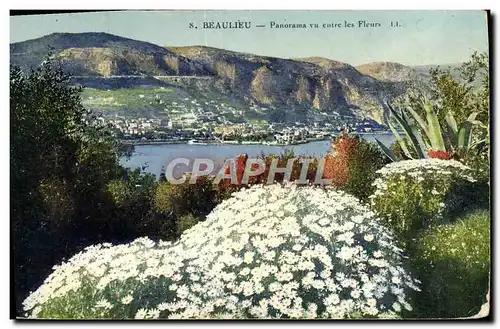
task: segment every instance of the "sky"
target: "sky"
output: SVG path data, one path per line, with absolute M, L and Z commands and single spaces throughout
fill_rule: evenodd
M 354 65 L 382 61 L 396 62 L 407 65 L 423 65 L 457 63 L 466 61 L 474 51 L 488 51 L 488 36 L 486 11 L 469 11 L 140 11 L 131 11 L 15 16 L 10 16 L 10 43 L 36 38 L 56 32 L 105 32 L 128 38 L 149 42 L 162 46 L 178 46 L 201 45 L 260 55 L 287 58 L 295 58 L 316 56 L 329 58 Z M 251 29 L 203 29 L 203 22 L 234 22 L 238 20 L 251 23 Z M 307 24 L 307 29 L 271 28 L 271 22 L 278 24 Z M 361 20 L 367 23 L 379 23 L 379 27 L 359 26 Z M 335 28 L 323 28 L 323 24 L 341 25 Z M 312 28 L 308 25 L 318 23 L 319 28 Z M 353 23 L 354 27 L 345 27 L 346 22 Z M 398 27 L 391 27 L 391 22 L 397 22 Z M 199 28 L 189 28 L 191 22 Z

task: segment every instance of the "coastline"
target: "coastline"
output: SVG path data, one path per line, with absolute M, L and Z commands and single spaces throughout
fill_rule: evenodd
M 208 145 L 255 145 L 278 146 L 284 146 L 306 144 L 311 142 L 332 140 L 329 138 L 313 138 L 306 140 L 298 141 L 290 143 L 256 142 L 258 141 L 222 141 L 224 142 L 219 141 L 209 140 L 205 141 L 201 140 L 195 143 L 190 143 L 189 144 L 190 140 L 150 140 L 146 141 L 136 140 L 120 140 L 120 144 L 127 146 L 134 146 L 157 145 L 183 144 L 196 145 L 201 145 L 199 146 Z M 391 134 L 391 132 L 355 132 L 351 134 L 358 135 L 384 135 Z
M 120 143 L 127 146 L 133 146 L 156 145 L 165 145 L 184 144 L 205 146 L 206 145 L 254 145 L 277 146 L 284 146 L 293 145 L 306 144 L 312 142 L 330 140 L 330 138 L 323 139 L 313 139 L 304 141 L 300 141 L 289 143 L 280 143 L 245 141 L 227 141 L 223 142 L 215 141 L 201 141 L 194 143 L 189 143 L 189 140 L 175 141 L 168 140 L 152 141 L 136 141 L 138 142 L 131 141 L 127 141 L 121 140 Z

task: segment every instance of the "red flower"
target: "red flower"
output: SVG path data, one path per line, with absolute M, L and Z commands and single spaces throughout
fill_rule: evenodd
M 352 157 L 353 152 L 355 152 L 359 145 L 359 140 L 355 137 L 350 136 L 345 130 L 339 137 L 332 142 L 332 150 L 334 151 L 327 154 L 324 167 L 323 178 L 332 180 L 332 184 L 337 187 L 341 187 L 345 185 L 349 179 L 349 162 Z
M 452 159 L 453 155 L 452 153 L 444 151 L 437 150 L 437 151 L 430 150 L 429 152 L 428 150 L 428 156 L 431 158 L 446 160 L 448 160 Z

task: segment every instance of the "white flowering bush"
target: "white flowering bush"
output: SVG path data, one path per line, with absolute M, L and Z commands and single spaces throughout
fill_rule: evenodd
M 468 207 L 473 206 L 476 193 L 475 180 L 472 175 L 472 170 L 458 161 L 435 159 L 419 159 L 394 162 L 377 171 L 378 176 L 373 184 L 376 188 L 374 194 L 370 196 L 372 208 L 391 229 L 405 242 L 413 238 L 417 232 L 428 227 L 446 222 L 454 214 Z
M 113 246 L 105 244 L 90 247 L 56 268 L 39 289 L 32 293 L 24 302 L 24 308 L 28 316 L 50 318 L 185 318 L 330 318 L 398 316 L 405 310 L 412 310 L 408 294 L 418 289 L 418 281 L 411 278 L 404 268 L 402 251 L 395 243 L 391 233 L 380 224 L 377 216 L 351 196 L 328 188 L 270 185 L 241 190 L 215 208 L 205 220 L 186 230 L 176 243 L 164 242 L 155 243 L 147 238 L 140 238 L 129 244 Z

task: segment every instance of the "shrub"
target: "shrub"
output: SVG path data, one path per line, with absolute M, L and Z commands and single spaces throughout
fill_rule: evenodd
M 379 222 L 375 215 L 351 196 L 328 188 L 271 185 L 267 186 L 256 186 L 236 192 L 232 198 L 223 202 L 202 222 L 185 231 L 177 243 L 163 242 L 156 243 L 146 238 L 140 238 L 129 244 L 114 246 L 107 244 L 92 246 L 56 268 L 40 288 L 31 294 L 24 302 L 24 308 L 30 317 L 73 318 L 246 318 L 316 318 L 342 318 L 354 316 L 396 316 L 403 309 L 412 310 L 406 294 L 417 289 L 416 281 L 409 276 L 403 267 L 402 251 L 395 244 L 392 236 Z
M 357 136 L 350 136 L 345 132 L 332 142 L 332 151 L 327 154 L 324 171 L 324 178 L 332 179 L 332 185 L 345 191 L 355 196 L 363 201 L 367 200 L 369 195 L 373 193 L 375 189 L 373 185 L 376 171 L 384 166 L 388 161 L 383 153 L 373 144 Z
M 490 217 L 488 211 L 484 210 L 471 213 L 462 217 L 455 223 L 434 228 L 427 232 L 420 234 L 411 251 L 411 259 L 417 275 L 422 281 L 422 292 L 417 296 L 415 311 L 416 316 L 423 317 L 437 317 L 444 318 L 475 316 L 484 302 L 489 286 L 490 256 Z
M 216 206 L 216 192 L 210 179 L 202 176 L 198 178 L 196 184 L 190 184 L 187 182 L 180 184 L 172 184 L 168 182 L 161 182 L 156 189 L 154 200 L 154 209 L 158 212 L 168 214 L 173 214 L 177 217 L 187 214 L 192 214 L 196 216 L 205 216 Z
M 349 178 L 349 160 L 351 155 L 360 142 L 359 138 L 349 136 L 345 130 L 341 136 L 337 138 L 333 141 L 331 146 L 333 152 L 329 152 L 326 157 L 323 176 L 327 179 L 331 179 L 334 186 L 339 187 L 343 187 L 347 182 Z
M 176 232 L 179 237 L 185 230 L 186 230 L 192 227 L 199 222 L 199 218 L 196 217 L 191 214 L 187 214 L 180 217 L 176 223 Z
M 125 206 L 130 202 L 133 197 L 134 193 L 134 187 L 128 182 L 122 179 L 116 179 L 118 180 L 113 180 L 109 182 L 106 186 L 106 191 L 109 195 L 114 204 L 119 207 L 121 206 Z
M 265 155 L 267 154 L 262 153 L 259 158 L 262 159 L 265 164 L 265 169 L 261 174 L 249 177 L 248 184 L 242 184 L 242 179 L 246 165 L 247 157 L 246 155 L 241 155 L 235 159 L 236 179 L 238 184 L 233 184 L 230 179 L 224 179 L 220 181 L 217 187 L 217 204 L 231 197 L 233 193 L 242 189 L 242 188 L 258 184 L 266 184 L 268 181 L 269 172 L 273 161 L 276 161 L 276 165 L 278 168 L 282 168 L 286 167 L 289 160 L 294 159 L 292 170 L 290 177 L 290 181 L 294 181 L 300 178 L 303 164 L 300 162 L 307 157 L 295 157 L 293 152 L 288 150 L 279 155 L 271 154 Z M 307 181 L 312 183 L 315 179 L 318 162 L 316 158 L 307 158 L 312 161 L 309 163 L 306 178 Z M 284 179 L 284 173 L 276 173 L 274 179 L 273 183 L 283 183 Z M 255 171 L 258 167 L 255 163 L 251 169 Z M 229 168 L 226 168 L 225 175 L 229 174 Z
M 145 234 L 150 234 L 151 230 L 147 231 L 144 224 L 148 222 L 152 215 L 153 196 L 157 186 L 157 181 L 153 175 L 144 173 L 139 170 L 127 171 L 122 178 L 110 181 L 105 187 L 105 194 L 107 198 L 104 204 L 107 217 L 101 218 L 90 217 L 87 224 L 89 230 L 98 232 L 98 238 L 94 243 L 102 241 L 110 241 L 116 243 L 130 241 Z
M 389 162 L 387 159 L 373 143 L 360 139 L 360 141 L 350 155 L 348 163 L 349 176 L 347 182 L 341 189 L 351 194 L 363 201 L 368 200 L 368 198 L 375 190 L 375 186 L 372 185 L 376 178 L 376 171 L 380 169 Z
M 473 175 L 479 182 L 488 183 L 490 182 L 490 156 L 487 152 L 483 152 L 476 154 L 469 152 L 464 159 L 464 163 L 468 166 L 473 169 Z
M 167 181 L 160 182 L 155 191 L 153 201 L 153 212 L 150 217 L 141 222 L 141 232 L 145 235 L 150 237 L 156 240 L 160 239 L 167 240 L 177 239 L 182 231 L 192 222 L 196 223 L 200 218 L 204 218 L 216 205 L 219 201 L 217 192 L 211 181 L 206 177 L 199 177 L 196 184 L 190 184 L 187 182 L 180 184 L 172 184 Z
M 71 223 L 75 208 L 74 201 L 68 183 L 61 179 L 55 178 L 48 178 L 42 180 L 39 185 L 39 192 L 44 205 L 44 209 L 50 219 L 50 229 L 58 233 L 64 232 Z
M 475 192 L 475 180 L 471 175 L 471 170 L 459 162 L 451 160 L 429 159 L 422 160 L 411 160 L 394 162 L 377 171 L 379 176 L 374 183 L 376 191 L 370 196 L 372 207 L 381 217 L 385 221 L 386 225 L 395 231 L 406 244 L 419 230 L 448 221 L 452 218 L 451 214 L 459 212 L 465 208 L 474 208 L 472 200 L 466 201 L 469 193 Z

